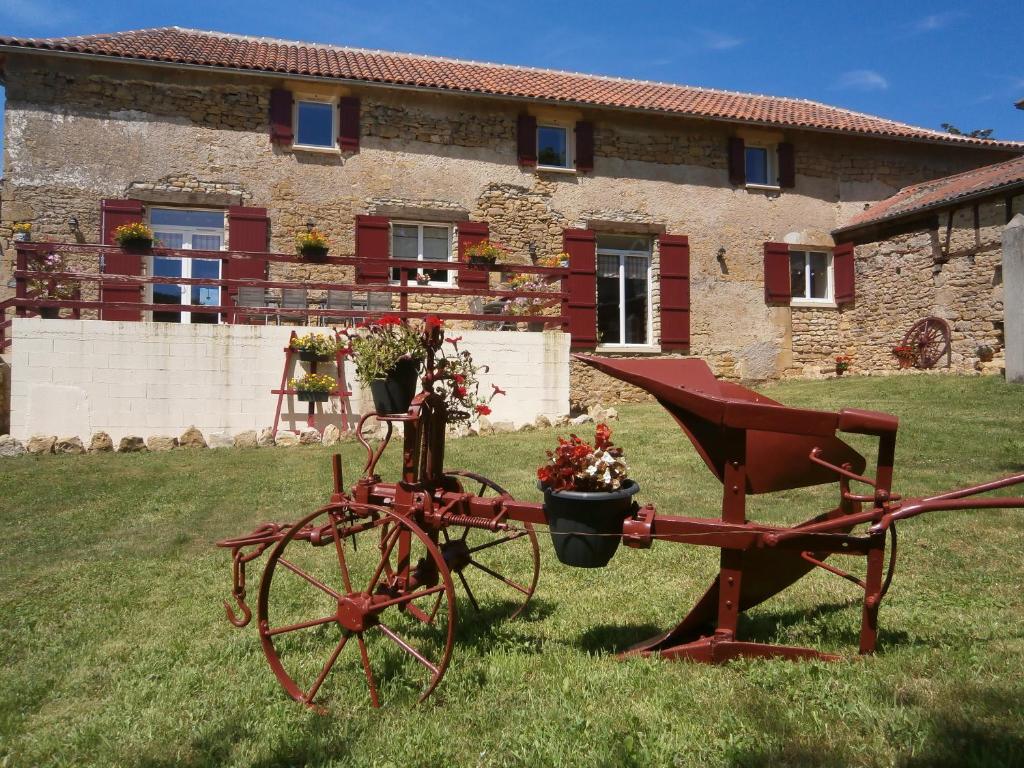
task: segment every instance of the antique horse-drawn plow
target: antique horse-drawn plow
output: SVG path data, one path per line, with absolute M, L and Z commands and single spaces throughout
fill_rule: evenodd
M 246 536 L 218 542 L 233 552 L 233 608 L 226 605 L 229 620 L 238 627 L 249 623 L 244 566 L 272 547 L 259 587 L 256 614 L 259 637 L 272 670 L 289 695 L 305 705 L 320 709 L 325 683 L 333 669 L 332 684 L 368 686 L 370 702 L 379 706 L 381 685 L 417 692 L 421 701 L 437 687 L 452 657 L 456 619 L 456 583 L 484 622 L 504 609 L 514 616 L 523 610 L 537 586 L 540 553 L 534 526 L 548 522 L 543 505 L 515 500 L 493 481 L 467 471 L 444 470 L 445 404 L 437 394 L 424 390 L 405 414 L 374 416 L 386 424 L 386 436 L 375 449 L 358 434 L 368 454 L 363 474 L 346 493 L 338 454 L 333 457 L 334 487 L 329 503 L 292 524 L 267 524 Z M 871 653 L 876 647 L 879 608 L 893 578 L 897 557 L 896 522 L 930 511 L 1024 507 L 1024 498 L 976 498 L 980 494 L 1024 482 L 1024 474 L 920 499 L 903 499 L 891 490 L 898 419 L 888 414 L 849 409 L 835 413 L 789 408 L 736 384 L 716 380 L 703 360 L 635 360 L 582 357 L 587 363 L 650 392 L 673 416 L 724 488 L 720 519 L 659 514 L 652 505 L 633 504 L 617 535 L 628 547 L 647 548 L 656 540 L 720 548 L 720 572 L 702 598 L 675 627 L 624 652 L 717 663 L 738 657 L 839 659 L 813 649 L 744 641 L 737 636 L 739 616 L 819 568 L 849 580 L 864 591 L 859 652 Z M 839 494 L 835 508 L 797 525 L 784 528 L 747 521 L 746 496 L 835 483 Z M 404 425 L 401 479 L 383 483 L 376 470 L 397 422 Z M 866 459 L 836 436 L 837 431 L 878 437 L 875 477 L 864 476 Z M 826 561 L 832 554 L 865 558 L 866 574 L 862 579 Z

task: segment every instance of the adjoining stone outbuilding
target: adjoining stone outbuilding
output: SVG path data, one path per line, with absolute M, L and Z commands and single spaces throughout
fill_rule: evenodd
M 941 283 L 912 279 L 901 292 L 862 246 L 854 253 L 831 235 L 868 207 L 913 184 L 1020 156 L 1024 144 L 956 136 L 802 100 L 173 28 L 42 40 L 0 37 L 0 64 L 6 86 L 5 169 L 0 210 L 1 287 L 13 269 L 12 225 L 31 222 L 33 238 L 107 243 L 114 224 L 145 219 L 168 241 L 192 247 L 292 251 L 294 236 L 312 221 L 329 235 L 333 254 L 368 258 L 366 269 L 269 263 L 256 275 L 231 273 L 226 259 L 219 277 L 388 281 L 389 270 L 375 259 L 404 253 L 432 264 L 430 285 L 452 285 L 453 273 L 435 269 L 438 262 L 462 259 L 467 246 L 485 237 L 502 243 L 521 264 L 568 251 L 573 259 L 573 347 L 623 355 L 692 354 L 706 358 L 720 375 L 745 379 L 812 374 L 837 354 L 852 349 L 862 369 L 882 369 L 889 331 L 935 303 L 934 294 L 959 281 L 948 266 Z M 617 401 L 640 396 L 601 376 L 572 368 L 573 402 Z M 956 347 L 997 338 L 993 304 L 982 309 Z M 424 295 L 411 309 L 435 309 L 443 299 Z M 981 211 L 982 229 L 1001 216 Z M 107 273 L 123 269 L 112 258 L 102 265 Z
M 951 338 L 949 369 L 958 372 L 1002 372 L 1008 342 L 1005 325 L 1010 306 L 1019 311 L 1024 295 L 1007 295 L 1003 261 L 1004 232 L 1016 213 L 1024 212 L 1024 157 L 910 186 L 867 209 L 833 232 L 836 242 L 854 244 L 858 292 L 856 304 L 834 313 L 832 324 L 815 315 L 794 319 L 795 373 L 802 374 L 834 368 L 831 352 L 852 356 L 854 371 L 887 372 L 897 368 L 892 350 L 915 320 L 933 315 L 948 322 Z

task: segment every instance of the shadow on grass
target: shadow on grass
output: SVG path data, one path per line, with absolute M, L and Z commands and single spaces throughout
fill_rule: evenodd
M 661 633 L 665 629 L 649 623 L 645 624 L 604 624 L 593 627 L 583 632 L 577 639 L 575 644 L 582 649 L 590 653 L 619 653 L 642 641 Z
M 517 635 L 526 635 L 519 629 L 547 618 L 555 611 L 555 604 L 535 595 L 521 614 L 514 618 L 508 618 L 520 604 L 504 600 L 484 603 L 478 611 L 474 609 L 468 600 L 460 597 L 458 604 L 459 620 L 456 632 L 456 644 L 460 646 L 470 646 L 484 651 L 510 633 Z

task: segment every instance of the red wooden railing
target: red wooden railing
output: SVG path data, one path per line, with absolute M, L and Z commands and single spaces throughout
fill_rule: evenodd
M 286 289 L 304 289 L 308 292 L 346 291 L 366 295 L 377 293 L 398 294 L 398 307 L 386 312 L 407 319 L 434 315 L 444 320 L 487 322 L 502 324 L 543 323 L 545 328 L 569 328 L 568 268 L 513 264 L 473 265 L 462 262 L 428 262 L 384 258 L 387 270 L 400 269 L 401 279 L 395 283 L 360 284 L 312 280 L 265 280 L 250 278 L 188 278 L 147 275 L 120 275 L 103 273 L 99 266 L 106 254 L 115 253 L 145 259 L 150 256 L 219 260 L 222 264 L 221 274 L 231 273 L 227 263 L 238 261 L 308 264 L 294 254 L 263 252 L 183 250 L 157 247 L 140 254 L 130 254 L 116 246 L 70 243 L 16 243 L 15 296 L 0 303 L 0 351 L 10 344 L 11 311 L 19 317 L 38 315 L 43 308 L 68 309 L 75 318 L 85 311 L 101 313 L 108 310 L 223 315 L 224 322 L 233 323 L 259 316 L 301 318 L 311 325 L 319 318 L 364 318 L 382 312 L 365 309 L 338 309 L 322 304 L 304 307 L 280 307 L 280 301 L 261 307 L 235 305 L 237 290 L 242 287 L 263 288 L 266 295 Z M 423 269 L 461 273 L 470 270 L 496 272 L 505 277 L 520 274 L 533 275 L 550 286 L 550 290 L 528 291 L 489 287 L 475 283 L 467 287 L 417 284 L 411 276 Z M 445 310 L 425 311 L 408 309 L 410 296 L 429 295 L 443 305 L 445 298 L 476 297 L 486 300 L 538 299 L 541 313 L 528 315 L 505 312 L 491 314 Z M 163 285 L 220 287 L 222 299 L 217 306 L 142 302 L 142 291 L 146 285 Z M 104 301 L 103 286 L 137 286 L 141 296 L 139 302 Z M 48 256 L 60 256 L 59 265 L 69 260 L 93 258 L 94 264 L 90 271 L 72 271 L 46 264 Z M 330 257 L 322 264 L 354 267 L 366 263 L 366 258 Z M 52 296 L 55 284 L 71 290 L 69 297 Z M 83 299 L 90 285 L 99 299 Z M 44 282 L 50 289 L 38 288 Z

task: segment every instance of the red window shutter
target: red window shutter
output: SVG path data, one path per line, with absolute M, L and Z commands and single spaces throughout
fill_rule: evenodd
M 687 236 L 675 235 L 662 235 L 659 239 L 661 341 L 661 350 L 690 350 L 690 256 Z
M 778 145 L 777 150 L 779 173 L 779 185 L 783 188 L 791 188 L 795 186 L 795 164 L 794 149 L 792 143 L 784 142 Z
M 519 166 L 530 167 L 536 166 L 537 162 L 536 138 L 537 126 L 536 118 L 527 114 L 520 114 L 518 118 L 517 136 L 518 156 Z
M 738 137 L 730 137 L 728 141 L 728 170 L 730 183 L 734 185 L 741 186 L 746 183 L 745 154 L 745 143 L 743 139 Z
M 228 244 L 231 251 L 267 252 L 269 244 L 269 228 L 270 222 L 265 208 L 231 206 L 228 210 Z M 224 259 L 223 279 L 267 279 L 267 259 Z M 238 286 L 229 286 L 222 290 L 221 303 L 226 306 L 233 306 Z
M 575 163 L 577 171 L 584 172 L 592 172 L 594 164 L 594 144 L 593 123 L 586 121 L 578 121 L 575 127 Z
M 765 297 L 766 303 L 790 303 L 792 294 L 790 270 L 789 247 L 788 243 L 766 242 L 764 246 L 764 269 Z
M 389 219 L 385 217 L 356 215 L 355 255 L 359 262 L 356 269 L 356 282 L 361 284 L 374 283 L 387 283 L 389 279 L 388 261 L 390 252 L 390 234 Z
M 292 120 L 293 110 L 293 97 L 291 92 L 285 89 L 272 89 L 270 96 L 270 139 L 272 144 L 291 145 L 294 139 Z
M 594 232 L 590 230 L 566 229 L 563 233 L 563 249 L 569 255 L 568 302 L 569 331 L 571 335 L 571 349 L 580 349 L 593 348 L 597 342 L 597 315 L 596 258 L 596 240 Z
M 466 248 L 489 238 L 489 225 L 484 222 L 473 222 L 465 221 L 458 224 L 458 261 L 463 262 L 467 261 Z M 458 280 L 459 286 L 465 288 L 480 287 L 484 289 L 489 288 L 489 272 L 484 270 L 474 270 L 459 271 Z
M 144 208 L 142 202 L 134 199 L 106 199 L 101 201 L 101 225 L 103 244 L 115 245 L 114 229 L 124 224 L 144 221 Z M 142 274 L 142 257 L 117 251 L 106 251 L 103 256 L 103 273 L 110 274 L 138 276 Z M 102 283 L 101 290 L 102 302 L 141 303 L 142 286 L 129 286 L 117 283 Z M 138 321 L 142 319 L 138 310 L 115 309 L 103 308 L 101 315 L 103 320 L 119 320 Z
M 339 100 L 339 131 L 338 142 L 342 152 L 358 152 L 360 139 L 360 100 L 356 97 L 344 97 Z
M 843 305 L 853 303 L 855 299 L 855 268 L 854 247 L 853 243 L 843 243 L 835 247 L 833 251 L 833 268 L 835 301 L 837 305 Z

